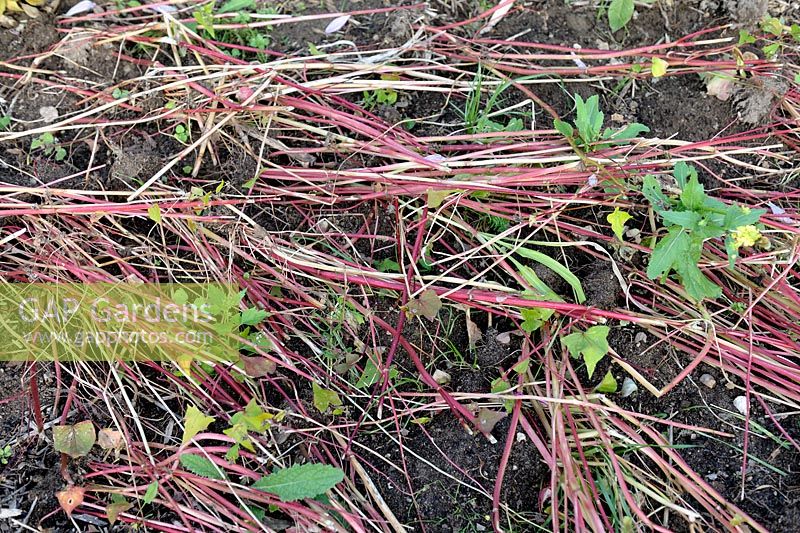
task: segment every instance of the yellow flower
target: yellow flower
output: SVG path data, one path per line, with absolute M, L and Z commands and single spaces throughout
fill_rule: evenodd
M 740 226 L 735 229 L 732 234 L 734 244 L 737 249 L 741 247 L 750 247 L 755 245 L 762 237 L 760 231 L 753 225 L 747 225 L 743 226 Z

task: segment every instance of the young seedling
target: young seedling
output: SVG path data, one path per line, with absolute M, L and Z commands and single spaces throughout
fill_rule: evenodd
M 596 94 L 584 101 L 580 94 L 575 94 L 576 116 L 574 126 L 557 118 L 554 122 L 554 128 L 582 149 L 589 152 L 605 148 L 616 142 L 628 140 L 650 131 L 648 127 L 638 123 L 632 123 L 625 127 L 616 131 L 610 128 L 602 129 L 605 114 L 599 109 L 599 98 Z

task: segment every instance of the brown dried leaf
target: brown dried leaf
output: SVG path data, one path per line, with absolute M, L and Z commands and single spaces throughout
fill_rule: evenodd
M 257 378 L 272 374 L 276 371 L 277 366 L 276 363 L 265 357 L 256 357 L 240 356 L 244 369 L 248 376 L 253 378 Z
M 108 521 L 111 525 L 115 524 L 118 518 L 119 514 L 126 512 L 133 506 L 127 502 L 121 502 L 119 503 L 113 503 L 109 504 L 106 508 L 106 513 Z
M 490 433 L 498 422 L 504 418 L 507 414 L 506 412 L 496 411 L 485 408 L 481 408 L 478 413 L 477 420 L 479 429 L 485 434 Z
M 70 516 L 75 509 L 83 503 L 85 490 L 83 487 L 71 486 L 64 490 L 56 493 L 56 497 L 60 505 L 67 515 Z
M 435 319 L 442 306 L 441 298 L 434 291 L 429 289 L 424 291 L 416 298 L 410 300 L 407 305 L 407 308 L 410 313 L 416 316 L 422 315 L 431 320 Z
M 105 450 L 120 450 L 124 444 L 123 436 L 121 432 L 110 428 L 104 428 L 99 431 L 97 441 L 98 445 Z

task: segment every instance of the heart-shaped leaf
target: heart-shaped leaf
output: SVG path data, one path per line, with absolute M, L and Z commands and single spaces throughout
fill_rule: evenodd
M 96 435 L 94 427 L 91 421 L 84 421 L 73 425 L 57 425 L 53 427 L 54 446 L 57 451 L 68 455 L 73 458 L 84 456 L 89 452 L 96 441 Z
M 56 493 L 56 497 L 60 505 L 67 515 L 70 516 L 75 509 L 83 503 L 85 490 L 83 487 L 71 486 L 64 490 Z

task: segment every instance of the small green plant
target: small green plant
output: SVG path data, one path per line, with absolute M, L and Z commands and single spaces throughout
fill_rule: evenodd
M 6 115 L 2 115 L 1 117 L 0 115 L 0 130 L 4 130 L 8 129 L 11 123 L 11 117 Z
M 556 130 L 586 151 L 591 151 L 604 148 L 615 142 L 627 140 L 650 131 L 648 127 L 638 123 L 632 123 L 625 127 L 616 131 L 610 128 L 602 129 L 605 114 L 599 109 L 599 98 L 596 94 L 584 101 L 580 94 L 575 94 L 576 114 L 574 126 L 564 121 L 557 119 L 553 122 Z
M 789 26 L 784 24 L 783 20 L 773 17 L 765 17 L 761 22 L 761 29 L 765 32 L 773 36 L 777 39 L 781 39 L 786 35 L 790 36 L 795 42 L 800 42 L 800 25 L 796 24 Z M 764 46 L 762 50 L 767 58 L 774 58 L 781 50 L 783 46 L 782 42 L 778 41 Z M 745 31 L 741 30 L 739 38 L 739 45 L 746 44 L 751 44 L 755 42 L 755 38 Z
M 125 98 L 130 94 L 130 91 L 121 89 L 122 88 L 115 88 L 113 92 L 112 93 L 112 97 L 116 99 L 120 99 Z
M 492 111 L 503 93 L 511 84 L 506 82 L 498 86 L 489 97 L 484 105 L 482 105 L 482 95 L 483 75 L 479 66 L 470 94 L 467 97 L 463 114 L 468 134 L 499 132 L 513 132 L 522 130 L 524 126 L 523 121 L 516 117 L 510 119 L 504 124 L 493 119 Z
M 607 337 L 610 330 L 608 326 L 592 326 L 584 332 L 575 332 L 561 338 L 561 342 L 569 351 L 571 357 L 576 358 L 582 358 L 586 365 L 588 377 L 592 378 L 596 366 L 609 351 L 609 345 L 607 341 Z
M 9 461 L 13 454 L 12 448 L 10 444 L 6 444 L 0 451 L 0 464 L 4 465 L 8 464 Z
M 675 270 L 689 296 L 698 301 L 704 298 L 718 298 L 721 294 L 721 288 L 706 277 L 698 267 L 705 240 L 724 237 L 729 261 L 729 268 L 733 268 L 740 247 L 752 246 L 764 239 L 755 225 L 766 210 L 729 205 L 707 196 L 694 168 L 683 162 L 678 162 L 674 169 L 674 177 L 680 190 L 678 198 L 672 198 L 665 195 L 658 180 L 650 174 L 644 178 L 642 192 L 667 227 L 667 235 L 661 238 L 655 246 L 647 268 L 647 276 L 651 279 L 664 278 Z
M 271 41 L 269 34 L 270 28 L 252 28 L 247 26 L 252 19 L 251 13 L 266 14 L 276 14 L 276 9 L 270 8 L 256 9 L 256 0 L 229 0 L 221 5 L 219 9 L 215 11 L 213 2 L 208 3 L 196 9 L 192 14 L 197 26 L 205 36 L 223 43 L 239 46 L 244 46 L 264 50 L 268 47 Z M 234 14 L 233 18 L 224 19 L 225 24 L 231 22 L 242 26 L 237 28 L 217 31 L 215 27 L 215 15 L 223 15 L 227 13 Z M 233 48 L 228 51 L 233 57 L 249 59 L 251 57 L 244 57 L 249 53 L 238 48 Z M 255 58 L 262 61 L 267 58 L 259 51 Z
M 611 0 L 610 4 L 608 4 L 607 12 L 608 20 L 612 32 L 616 32 L 626 26 L 631 19 L 634 13 L 634 0 Z
M 188 142 L 189 138 L 189 133 L 186 127 L 182 124 L 178 124 L 175 128 L 173 136 L 179 141 L 184 144 Z
M 397 91 L 390 87 L 379 88 L 369 91 L 363 91 L 362 104 L 363 107 L 369 110 L 374 109 L 376 105 L 395 105 L 399 96 Z M 400 79 L 398 75 L 394 74 L 381 74 L 380 79 L 384 81 L 397 81 Z
M 54 153 L 56 161 L 63 161 L 67 154 L 66 150 L 62 147 L 58 146 L 55 138 L 51 132 L 45 132 L 38 137 L 32 140 L 30 147 L 31 151 L 41 149 L 46 156 L 49 156 Z

